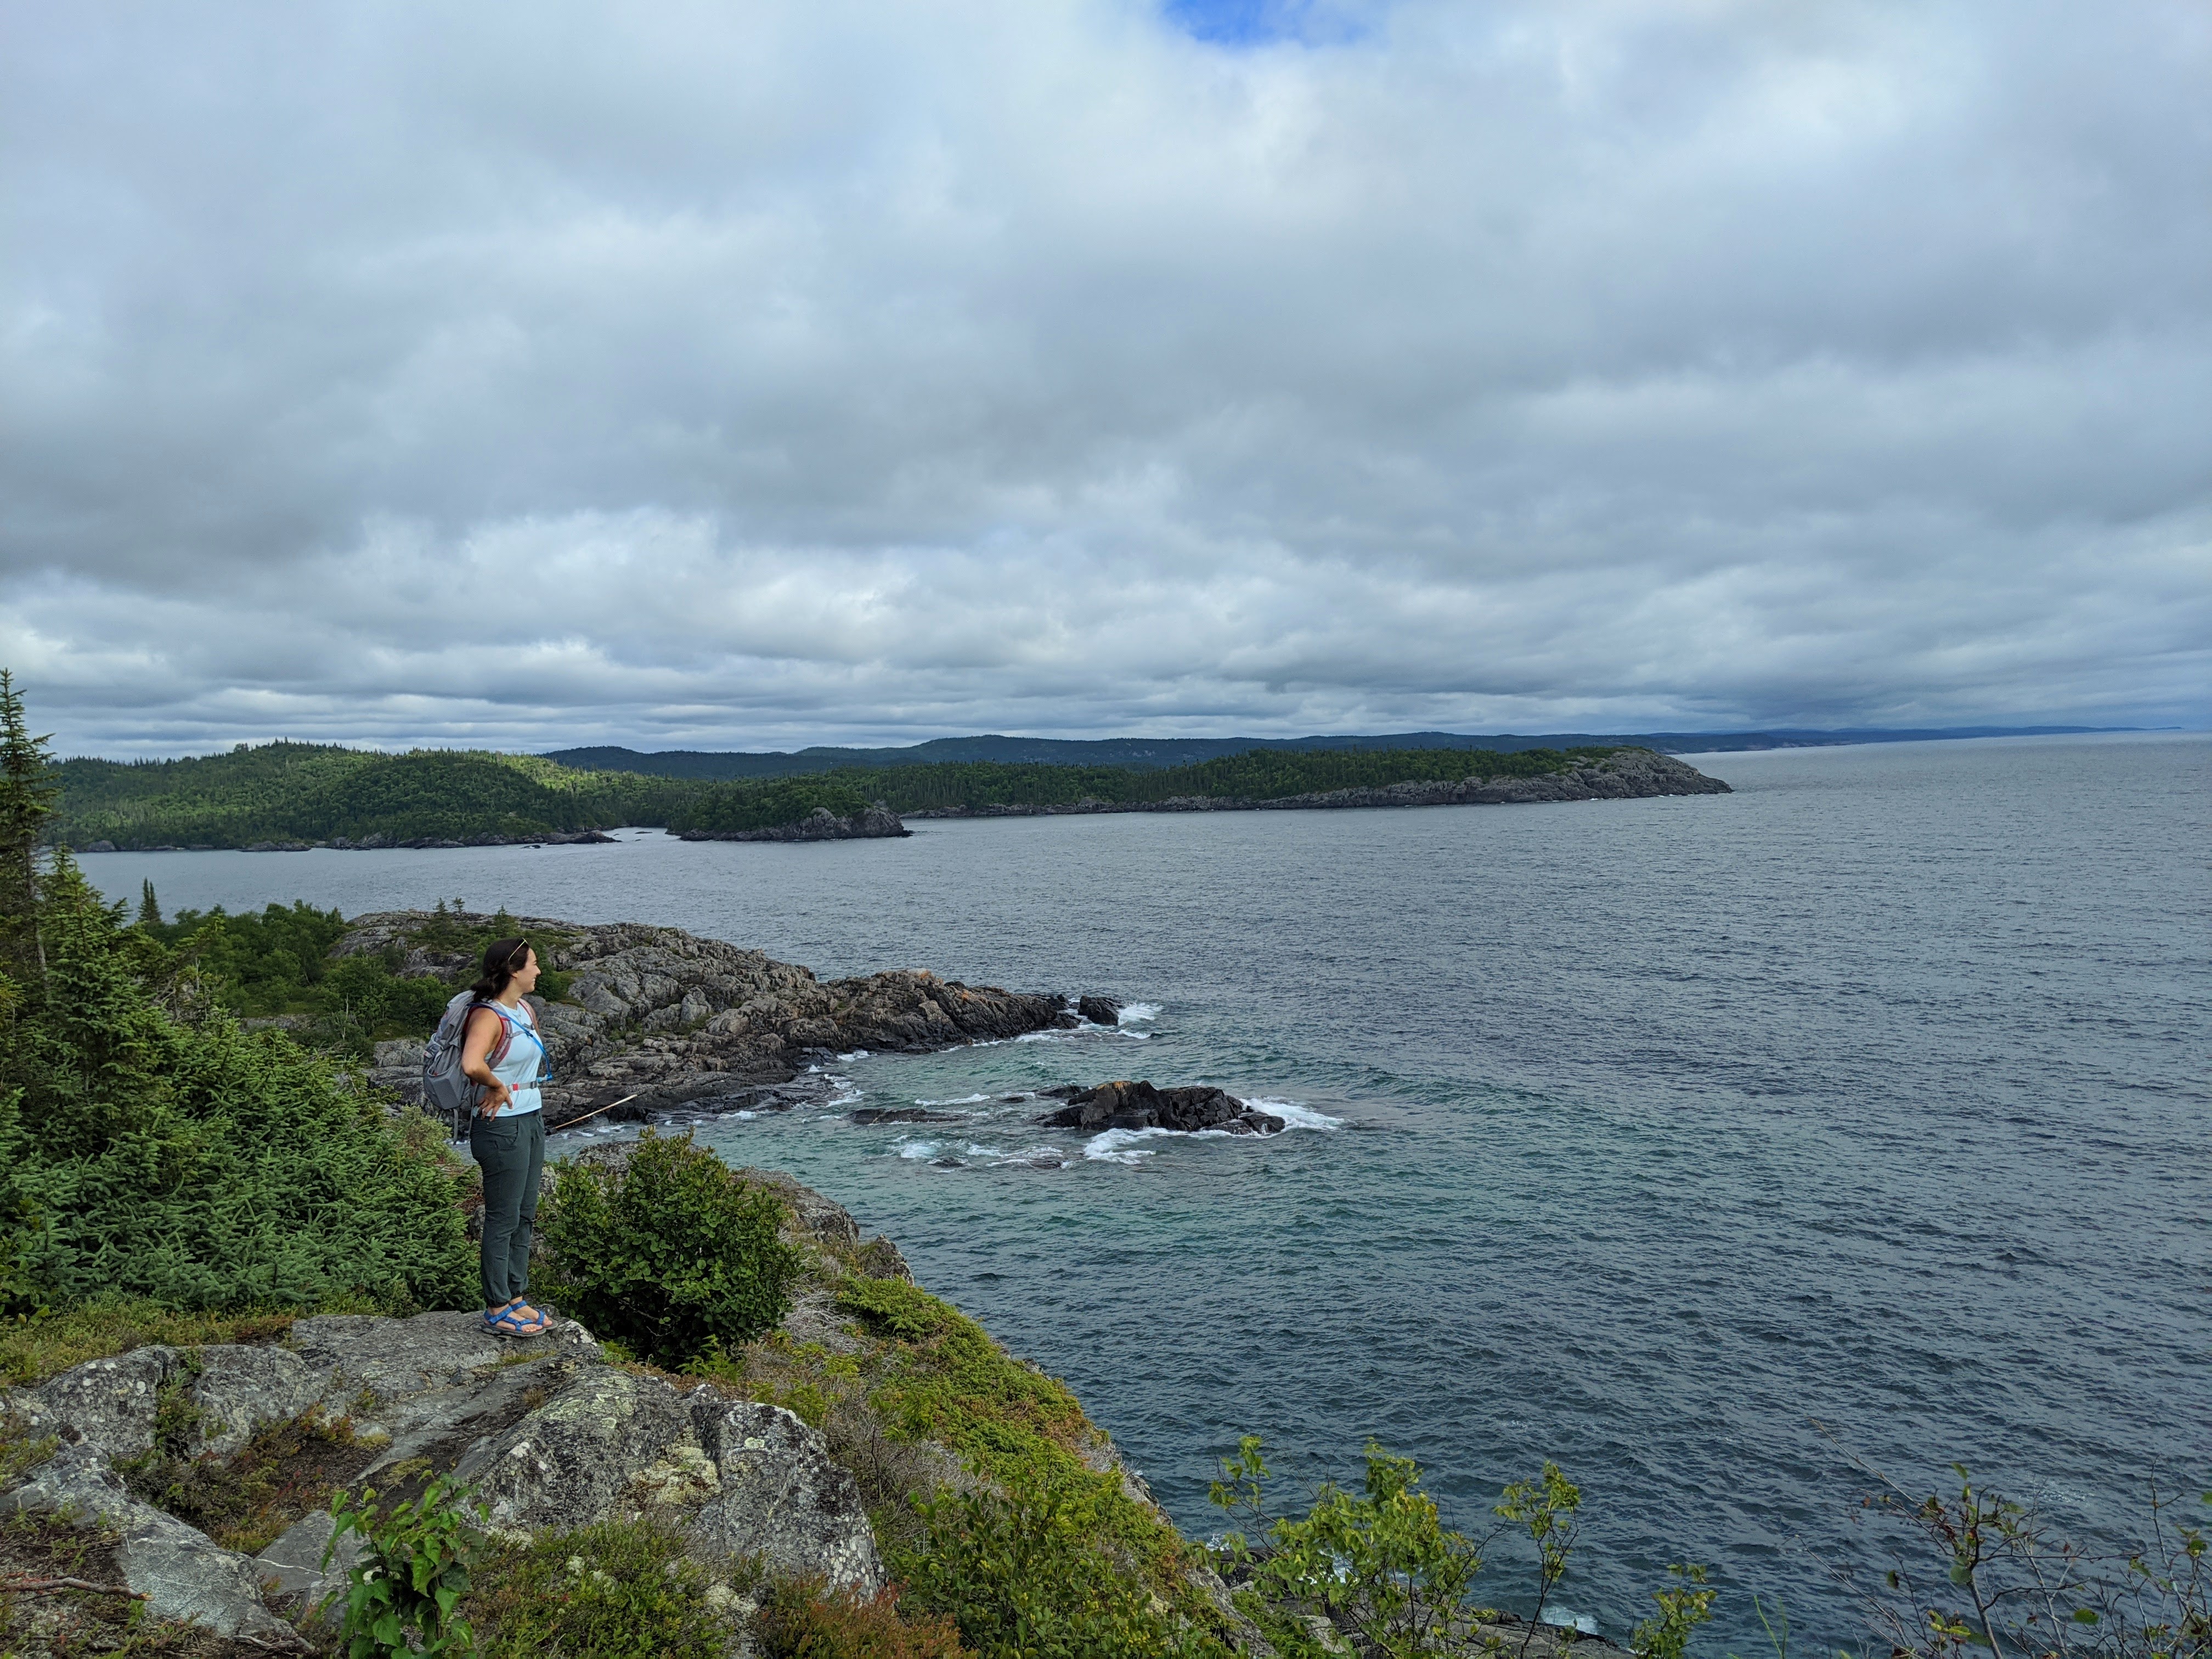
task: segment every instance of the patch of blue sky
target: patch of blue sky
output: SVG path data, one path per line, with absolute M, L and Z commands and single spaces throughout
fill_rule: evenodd
M 1285 42 L 1315 45 L 1341 44 L 1367 33 L 1365 15 L 1371 8 L 1336 0 L 1162 0 L 1163 16 L 1173 26 L 1197 40 L 1224 47 L 1255 47 Z

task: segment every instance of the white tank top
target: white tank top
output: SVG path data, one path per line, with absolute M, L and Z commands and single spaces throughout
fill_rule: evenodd
M 537 1030 L 534 1015 L 526 1000 L 511 1010 L 497 1003 L 478 1004 L 501 1018 L 507 1043 L 506 1054 L 491 1066 L 492 1073 L 513 1090 L 512 1099 L 496 1115 L 501 1120 L 540 1111 L 542 1104 L 541 1094 L 534 1081 L 550 1066 Z

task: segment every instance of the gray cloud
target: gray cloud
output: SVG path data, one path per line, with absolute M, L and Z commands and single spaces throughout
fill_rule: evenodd
M 0 649 L 69 748 L 163 752 L 281 734 L 386 742 L 783 744 L 969 731 L 1276 731 L 2072 719 L 2205 723 L 2212 696 L 2212 219 L 2203 213 L 2212 23 L 2195 3 L 1765 4 L 1730 0 L 1392 5 L 1303 44 L 1229 48 L 1190 39 L 1135 0 L 1044 6 L 46 8 L 0 3 Z

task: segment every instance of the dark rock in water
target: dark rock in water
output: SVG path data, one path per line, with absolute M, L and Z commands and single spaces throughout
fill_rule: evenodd
M 681 838 L 688 841 L 805 842 L 843 839 L 902 837 L 912 835 L 897 816 L 878 801 L 862 812 L 848 817 L 838 817 L 825 806 L 817 806 L 807 816 L 793 823 L 747 830 L 723 831 L 689 830 L 679 832 Z
M 78 850 L 86 853 L 111 853 L 117 850 L 113 842 L 105 840 L 99 840 Z
M 1082 1018 L 1095 1024 L 1110 1026 L 1118 1024 L 1122 1005 L 1115 999 L 1092 994 L 1082 997 L 1078 1003 L 1077 1011 Z
M 1222 1126 L 1231 1133 L 1257 1133 L 1267 1134 L 1281 1133 L 1286 1127 L 1285 1121 L 1274 1115 L 1253 1110 L 1248 1108 L 1243 1115 Z
M 1091 1092 L 1087 1086 L 1069 1085 L 1048 1087 L 1036 1091 L 1039 1097 L 1071 1101 Z
M 1037 1119 L 1038 1125 L 1091 1133 L 1107 1129 L 1162 1128 L 1185 1133 L 1214 1128 L 1237 1133 L 1276 1133 L 1285 1127 L 1282 1119 L 1249 1110 L 1243 1102 L 1217 1088 L 1194 1086 L 1160 1089 L 1147 1081 L 1119 1080 L 1075 1094 L 1066 1107 Z
M 862 1126 L 915 1123 L 948 1123 L 960 1121 L 956 1115 L 917 1109 L 860 1109 L 850 1113 L 851 1121 Z

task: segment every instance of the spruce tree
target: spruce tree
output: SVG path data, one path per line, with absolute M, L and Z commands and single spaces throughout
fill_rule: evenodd
M 29 734 L 22 701 L 8 669 L 0 666 L 0 950 L 19 964 L 35 964 L 40 981 L 45 981 L 46 960 L 39 925 L 39 844 L 45 821 L 52 814 L 57 789 L 47 779 L 46 738 Z
M 150 929 L 160 928 L 163 924 L 163 919 L 153 884 L 149 878 L 142 882 L 142 898 L 137 918 L 137 926 Z

